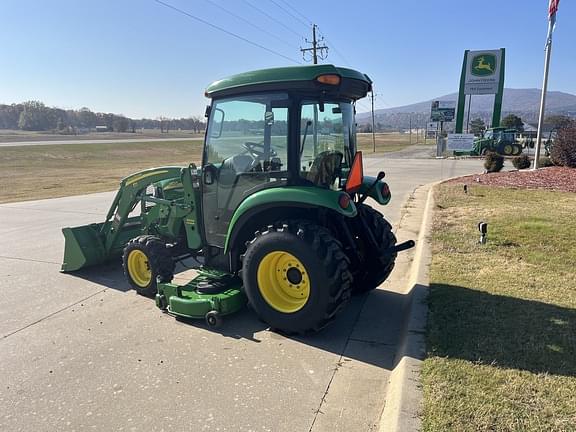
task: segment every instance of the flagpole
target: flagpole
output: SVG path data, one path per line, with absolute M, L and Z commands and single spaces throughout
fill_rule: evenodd
M 544 74 L 542 88 L 537 134 L 537 139 L 535 151 L 533 170 L 538 169 L 539 163 L 541 144 L 542 132 L 545 110 L 545 105 L 548 81 L 549 68 L 550 58 L 551 56 L 552 40 L 553 22 L 550 18 L 548 21 L 548 35 L 545 50 L 545 57 Z

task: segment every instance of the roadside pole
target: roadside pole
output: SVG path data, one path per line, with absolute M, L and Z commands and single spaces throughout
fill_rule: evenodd
M 467 118 L 466 132 L 468 135 L 469 131 L 470 116 L 471 104 L 472 94 L 470 94 L 469 97 L 468 107 Z
M 376 151 L 375 132 L 375 123 L 374 104 L 374 92 L 372 88 L 371 95 L 371 104 L 372 124 L 372 128 L 373 148 L 373 153 L 377 152 Z
M 551 56 L 552 42 L 552 35 L 555 27 L 556 15 L 559 5 L 559 0 L 550 0 L 548 10 L 548 26 L 547 39 L 545 49 L 545 56 L 544 73 L 541 97 L 537 135 L 537 139 L 534 158 L 534 164 L 532 169 L 534 170 L 538 169 L 541 145 L 543 122 L 544 122 L 545 104 L 547 90 L 549 70 L 549 65 Z

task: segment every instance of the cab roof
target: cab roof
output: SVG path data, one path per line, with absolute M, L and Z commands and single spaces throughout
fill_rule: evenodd
M 214 82 L 208 86 L 205 93 L 207 97 L 214 98 L 261 91 L 292 90 L 307 92 L 317 92 L 329 93 L 356 100 L 366 96 L 367 92 L 371 90 L 372 81 L 368 76 L 352 69 L 338 67 L 328 64 L 313 65 L 264 69 L 247 72 L 231 76 Z M 339 75 L 340 81 L 339 85 L 323 84 L 319 83 L 316 78 L 321 75 Z

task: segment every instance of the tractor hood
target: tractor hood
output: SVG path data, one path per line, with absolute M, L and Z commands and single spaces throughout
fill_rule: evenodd
M 289 90 L 316 93 L 320 92 L 334 96 L 344 97 L 354 100 L 361 99 L 371 90 L 372 82 L 368 76 L 358 71 L 327 64 L 325 65 L 316 65 L 278 68 L 258 70 L 239 74 L 217 81 L 209 85 L 205 93 L 206 97 L 212 98 L 264 91 Z M 339 77 L 338 83 L 323 83 L 317 79 L 321 76 L 335 76 Z

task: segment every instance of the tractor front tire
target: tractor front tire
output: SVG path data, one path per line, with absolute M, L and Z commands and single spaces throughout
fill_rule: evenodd
M 242 277 L 245 291 L 251 305 L 259 317 L 273 328 L 289 334 L 301 334 L 322 329 L 344 308 L 351 295 L 351 275 L 349 271 L 349 260 L 345 254 L 339 241 L 325 228 L 304 220 L 292 220 L 284 222 L 280 227 L 269 226 L 264 230 L 256 232 L 253 240 L 248 243 L 246 252 L 242 259 Z
M 371 231 L 378 245 L 378 250 L 362 250 L 363 261 L 354 276 L 353 293 L 360 293 L 366 292 L 376 288 L 389 277 L 395 265 L 395 260 L 398 253 L 386 254 L 384 251 L 394 246 L 397 240 L 392 230 L 392 226 L 385 220 L 382 214 L 365 204 L 360 204 L 358 207 L 359 216 L 366 228 Z
M 131 286 L 141 295 L 148 297 L 154 297 L 157 292 L 157 278 L 167 282 L 172 280 L 175 264 L 165 243 L 159 237 L 148 235 L 143 235 L 130 240 L 124 248 L 123 259 L 123 264 L 124 272 Z

